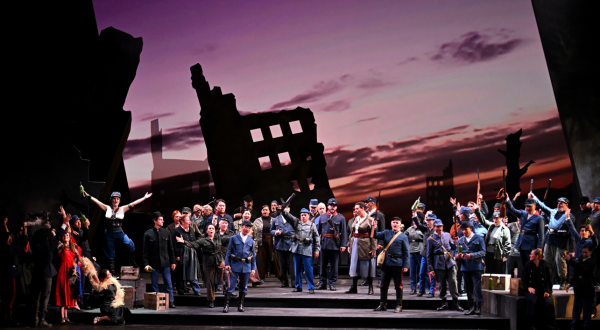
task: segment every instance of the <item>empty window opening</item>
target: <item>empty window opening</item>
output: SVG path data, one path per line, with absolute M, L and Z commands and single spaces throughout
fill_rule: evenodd
M 262 132 L 260 128 L 258 128 L 250 131 L 253 141 L 253 142 L 257 142 L 265 140 L 262 134 Z
M 312 178 L 307 178 L 307 181 L 309 189 L 310 190 L 312 191 L 313 190 L 315 186 L 313 182 L 312 183 Z
M 296 134 L 301 133 L 303 132 L 302 127 L 300 121 L 294 121 L 289 123 L 292 133 L 292 134 Z
M 281 166 L 285 166 L 291 164 L 291 159 L 288 152 L 282 152 L 284 153 L 279 153 L 278 156 Z
M 274 126 L 270 126 L 270 129 L 272 137 L 275 138 L 282 137 L 283 135 L 280 125 L 272 125 Z
M 299 184 L 297 180 L 295 180 L 291 181 L 291 182 L 294 190 L 300 192 L 300 189 Z
M 311 161 L 312 159 L 313 158 L 309 155 L 306 159 L 306 161 Z
M 199 193 L 200 189 L 200 186 L 199 181 L 195 181 L 193 182 L 192 183 L 192 193 Z
M 443 181 L 440 181 L 439 184 L 441 186 L 443 186 Z
M 261 170 L 265 170 L 273 168 L 272 167 L 272 166 L 269 156 L 266 156 L 258 158 L 259 163 L 261 167 Z

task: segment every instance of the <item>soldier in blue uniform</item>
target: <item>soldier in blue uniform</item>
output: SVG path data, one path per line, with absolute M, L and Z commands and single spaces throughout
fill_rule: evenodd
M 508 212 L 514 215 L 518 218 L 519 228 L 521 228 L 521 232 L 514 247 L 519 250 L 523 266 L 528 262 L 531 251 L 537 248 L 542 248 L 544 240 L 544 219 L 539 215 L 535 214 L 536 206 L 536 200 L 528 198 L 525 203 L 525 210 L 516 210 L 513 206 L 508 195 L 506 195 L 506 208 Z
M 563 196 L 557 200 L 557 209 L 551 209 L 542 202 L 532 193 L 528 196 L 535 199 L 541 211 L 544 211 L 548 217 L 549 221 L 547 222 L 548 226 L 545 236 L 545 242 L 543 258 L 547 260 L 551 266 L 554 274 L 558 275 L 560 285 L 562 290 L 566 288 L 567 274 L 567 266 L 565 256 L 565 252 L 570 253 L 574 253 L 576 244 L 573 238 L 569 233 L 569 228 L 565 222 L 567 218 L 567 212 L 571 212 L 568 207 L 569 200 Z M 571 221 L 576 222 L 574 215 L 570 214 Z
M 336 291 L 335 285 L 337 281 L 338 273 L 338 268 L 340 253 L 345 251 L 347 243 L 346 218 L 341 214 L 337 213 L 337 201 L 334 197 L 328 200 L 328 211 L 319 218 L 319 222 L 317 226 L 318 232 L 321 238 L 321 258 L 320 271 L 321 284 L 316 290 L 326 290 L 328 284 L 331 291 Z M 327 264 L 331 263 L 331 271 L 327 275 Z
M 430 276 L 427 270 L 427 244 L 423 244 L 423 248 L 421 252 L 420 273 L 420 289 L 417 295 L 419 297 L 424 295 L 426 288 L 429 292 L 426 298 L 433 298 L 436 288 L 437 283 L 435 277 Z M 433 232 L 433 223 L 437 218 L 437 216 L 428 212 L 426 216 L 421 212 L 419 210 L 413 214 L 412 221 L 417 224 L 417 228 L 423 233 L 423 243 L 427 242 L 428 238 Z M 422 217 L 426 218 L 426 225 L 424 225 L 419 221 Z M 419 206 L 422 205 L 424 210 L 425 205 L 421 203 Z
M 295 273 L 293 259 L 293 254 L 291 251 L 292 241 L 295 236 L 295 230 L 291 224 L 280 214 L 284 211 L 280 211 L 277 217 L 272 219 L 270 230 L 272 235 L 275 239 L 275 250 L 276 250 L 281 273 L 280 279 L 281 283 L 281 287 L 289 287 L 290 285 L 295 288 Z
M 310 220 L 310 213 L 307 209 L 303 208 L 300 213 L 301 219 L 298 219 L 286 211 L 282 211 L 282 214 L 291 225 L 295 228 L 296 236 L 292 244 L 291 251 L 294 255 L 295 276 L 296 286 L 293 292 L 302 292 L 302 273 L 305 272 L 309 294 L 314 294 L 313 270 L 312 263 L 312 257 L 318 257 L 320 248 L 319 237 L 316 227 Z
M 456 258 L 460 265 L 464 280 L 468 298 L 469 306 L 469 310 L 463 314 L 467 315 L 481 315 L 481 307 L 483 299 L 481 288 L 481 280 L 483 269 L 482 258 L 486 255 L 485 242 L 481 236 L 475 234 L 473 230 L 473 224 L 469 221 L 465 221 L 461 223 L 461 228 L 463 235 L 458 241 L 459 249 L 462 248 L 462 253 L 458 253 Z
M 249 221 L 243 221 L 241 232 L 231 237 L 225 259 L 225 269 L 231 273 L 230 285 L 225 296 L 225 303 L 223 311 L 226 314 L 229 310 L 229 303 L 231 295 L 234 291 L 239 277 L 239 299 L 238 312 L 244 312 L 243 304 L 247 291 L 247 284 L 249 279 L 256 271 L 255 248 L 256 248 L 254 240 L 249 236 L 253 224 Z
M 442 305 L 437 309 L 438 311 L 447 310 L 449 307 L 446 299 L 447 283 L 449 284 L 450 294 L 452 298 L 451 310 L 463 311 L 463 309 L 458 303 L 458 295 L 456 275 L 456 263 L 451 251 L 457 248 L 449 233 L 443 231 L 443 224 L 441 220 L 437 219 L 433 222 L 434 232 L 429 237 L 426 242 L 427 246 L 427 257 L 428 271 L 431 276 L 436 278 L 437 282 L 441 284 L 440 297 L 442 300 Z
M 380 292 L 380 305 L 374 311 L 387 311 L 387 302 L 388 290 L 391 279 L 394 278 L 394 285 L 396 292 L 396 308 L 395 313 L 402 312 L 402 307 L 403 287 L 402 283 L 403 279 L 403 273 L 408 272 L 409 258 L 409 246 L 407 236 L 400 230 L 401 220 L 399 217 L 393 217 L 391 223 L 392 229 L 377 232 L 374 237 L 384 244 L 384 249 L 390 244 L 385 252 L 386 256 L 382 269 L 382 278 Z M 374 226 L 378 226 L 375 222 Z

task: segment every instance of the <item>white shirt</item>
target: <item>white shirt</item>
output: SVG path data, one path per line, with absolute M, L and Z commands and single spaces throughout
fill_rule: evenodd
M 365 217 L 361 219 L 361 218 L 357 216 L 355 219 L 357 220 L 354 224 L 354 232 L 357 233 L 358 233 L 358 230 L 361 223 L 367 219 L 367 215 L 365 215 Z
M 471 239 L 475 236 L 475 233 L 474 230 L 470 236 L 465 236 L 465 238 L 467 242 L 468 243 L 469 243 Z
M 248 235 L 243 235 L 241 232 L 240 235 L 242 239 L 243 243 L 245 243 L 248 237 Z
M 123 219 L 124 217 L 123 207 L 119 207 L 117 210 L 115 217 L 115 218 L 119 219 Z M 106 211 L 105 216 L 107 218 L 111 218 L 113 214 L 113 210 L 112 207 L 109 206 Z

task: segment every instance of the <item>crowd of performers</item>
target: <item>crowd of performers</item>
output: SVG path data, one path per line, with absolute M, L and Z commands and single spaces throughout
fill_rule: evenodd
M 282 287 L 294 287 L 293 292 L 303 292 L 303 278 L 309 295 L 318 290 L 336 291 L 340 254 L 348 249 L 352 284 L 345 294 L 358 294 L 359 280 L 369 296 L 374 294 L 374 286 L 379 287 L 380 303 L 373 311 L 387 311 L 389 284 L 394 281 L 396 313 L 402 312 L 403 273 L 410 274 L 410 295 L 434 297 L 439 285 L 440 310 L 454 310 L 469 315 L 480 315 L 483 301 L 481 285 L 483 273 L 505 273 L 520 277 L 525 291 L 528 315 L 542 327 L 556 327 L 552 296 L 554 284 L 559 284 L 562 291 L 574 288 L 573 324 L 577 324 L 582 310 L 584 328 L 590 327 L 590 319 L 595 311 L 595 287 L 599 279 L 596 248 L 600 229 L 600 197 L 591 202 L 584 197 L 580 206 L 584 219 L 575 219 L 565 198 L 558 199 L 556 209 L 551 209 L 530 192 L 523 210 L 515 209 L 509 196 L 502 189 L 493 212 L 489 212 L 486 204 L 481 198 L 464 206 L 451 198 L 455 214 L 450 232 L 445 232 L 443 222 L 422 203 L 415 204 L 407 229 L 398 216 L 391 219 L 391 229 L 386 229 L 385 215 L 377 209 L 376 199 L 371 196 L 354 204 L 352 218 L 347 221 L 338 211 L 335 197 L 324 203 L 314 199 L 294 216 L 287 202 L 255 207 L 251 196 L 245 196 L 242 206 L 227 214 L 225 200 L 217 200 L 211 205 L 196 205 L 167 214 L 174 222 L 163 229 L 165 216 L 158 211 L 150 214 L 154 226 L 143 235 L 143 270 L 151 272 L 152 288 L 157 293 L 160 274 L 169 297 L 170 308 L 174 308 L 174 293 L 200 295 L 202 287 L 206 290 L 208 308 L 214 308 L 217 291 L 225 295 L 223 312 L 227 313 L 236 288 L 239 294 L 237 310 L 243 312 L 249 282 L 255 288 L 272 274 L 280 280 Z M 123 290 L 115 277 L 115 248 L 129 253 L 133 265 L 135 246 L 121 228 L 125 213 L 152 195 L 147 193 L 143 198 L 123 206 L 118 192 L 112 193 L 110 206 L 85 193 L 104 213 L 107 221 L 102 254 L 108 264 L 104 270 L 97 264 L 88 243 L 89 221 L 67 213 L 61 208 L 62 223 L 53 229 L 48 213 L 21 224 L 11 231 L 4 219 L 1 283 L 3 320 L 8 324 L 16 324 L 11 312 L 18 292 L 29 293 L 28 309 L 34 326 L 50 327 L 45 318 L 55 276 L 55 301 L 61 312 L 61 323 L 69 323 L 68 308 L 87 308 L 82 299 L 82 289 L 87 285 L 99 292 L 101 315 L 93 321 L 122 324 L 128 312 L 123 300 Z M 519 220 L 509 223 L 507 216 L 501 216 L 501 203 Z M 458 297 L 466 292 L 468 305 L 459 305 Z M 315 284 L 314 273 L 320 280 Z

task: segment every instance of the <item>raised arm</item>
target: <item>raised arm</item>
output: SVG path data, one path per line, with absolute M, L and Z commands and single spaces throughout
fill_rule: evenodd
M 573 238 L 577 241 L 581 241 L 581 237 L 576 229 L 573 224 L 573 223 L 570 218 L 569 218 L 565 220 L 565 224 L 567 225 L 569 232 Z
M 108 205 L 104 204 L 97 199 L 86 192 L 84 190 L 84 194 L 86 197 L 90 197 L 91 201 L 92 201 L 98 205 L 98 207 L 104 211 L 106 211 L 109 207 Z
M 485 217 L 479 208 L 476 208 L 475 213 L 476 216 L 480 222 L 485 228 L 489 230 L 489 228 L 493 223 L 485 218 Z
M 291 224 L 295 231 L 296 226 L 298 223 L 298 218 L 292 215 L 284 209 L 282 212 L 283 217 Z
M 123 212 L 127 212 L 129 210 L 133 209 L 133 207 L 134 207 L 152 196 L 152 193 L 146 193 L 145 196 L 125 206 L 123 206 Z
M 549 215 L 554 210 L 550 208 L 546 205 L 536 196 L 532 193 L 529 194 L 530 198 L 532 195 L 533 197 L 536 201 L 537 205 L 543 210 L 547 212 Z

